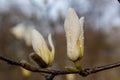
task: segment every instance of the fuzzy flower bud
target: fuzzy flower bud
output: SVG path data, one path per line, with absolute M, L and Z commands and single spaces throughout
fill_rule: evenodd
M 67 43 L 67 56 L 68 56 L 70 60 L 75 61 L 79 60 L 83 55 L 84 41 L 84 33 L 83 28 L 84 18 L 82 17 L 79 19 L 77 15 L 76 14 L 76 13 L 73 8 L 70 8 L 68 11 L 66 19 L 64 25 L 66 35 Z
M 52 42 L 51 35 L 50 33 L 48 37 L 49 44 L 50 42 L 51 51 L 49 50 L 45 41 L 43 37 L 37 30 L 33 30 L 32 33 L 32 45 L 35 52 L 40 58 L 42 60 L 38 61 L 40 60 L 37 61 L 42 62 L 38 64 L 43 64 L 44 63 L 47 65 L 45 66 L 44 67 L 44 68 L 50 66 L 52 63 L 54 59 L 54 56 L 55 50 Z M 34 58 L 36 61 L 38 60 Z

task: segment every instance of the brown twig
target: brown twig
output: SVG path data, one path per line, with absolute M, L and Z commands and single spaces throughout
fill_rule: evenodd
M 0 60 L 2 60 L 12 65 L 14 65 L 25 68 L 26 69 L 33 72 L 41 72 L 49 74 L 50 75 L 46 77 L 46 80 L 53 80 L 54 77 L 58 75 L 71 74 L 79 74 L 84 77 L 89 75 L 90 74 L 96 73 L 102 71 L 110 69 L 115 68 L 120 66 L 120 62 L 118 62 L 106 65 L 97 67 L 89 68 L 84 68 L 82 71 L 78 72 L 73 72 L 66 70 L 52 70 L 39 68 L 32 65 L 27 62 L 23 61 L 18 62 L 2 56 L 0 56 Z

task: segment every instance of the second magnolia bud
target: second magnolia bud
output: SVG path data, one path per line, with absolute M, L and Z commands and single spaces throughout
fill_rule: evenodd
M 36 30 L 33 30 L 32 33 L 32 45 L 35 52 L 34 56 L 33 54 L 32 57 L 32 58 L 35 62 L 36 60 L 37 65 L 38 64 L 42 67 L 47 67 L 51 65 L 54 59 L 54 56 L 55 50 L 52 42 L 51 35 L 48 36 L 48 40 L 50 44 L 50 46 L 52 50 L 52 51 L 49 50 L 45 41 L 41 34 Z M 38 63 L 39 62 L 41 63 Z

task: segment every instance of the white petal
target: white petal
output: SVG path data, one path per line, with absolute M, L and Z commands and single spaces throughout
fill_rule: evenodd
M 24 39 L 27 46 L 31 46 L 32 44 L 31 36 L 33 28 L 33 26 L 28 26 L 30 27 L 27 27 L 24 35 Z
M 82 55 L 83 55 L 84 49 L 84 32 L 83 28 L 84 22 L 84 17 L 81 17 L 79 21 L 80 21 L 80 34 L 79 39 L 81 42 L 80 46 L 82 51 Z
M 79 57 L 79 55 L 77 45 L 77 40 L 79 39 L 80 33 L 80 24 L 79 19 L 73 8 L 70 8 L 68 11 L 68 12 L 65 22 L 64 26 L 66 34 L 67 42 L 67 54 L 70 59 L 75 60 Z
M 51 62 L 53 62 L 54 58 L 55 50 L 52 39 L 51 34 L 48 35 L 48 39 L 51 49 L 51 53 L 50 54 L 51 58 Z
M 84 32 L 83 28 L 84 22 L 84 17 L 82 17 L 79 19 L 80 25 L 80 38 L 83 39 L 84 39 Z
M 33 48 L 35 52 L 36 53 L 47 63 L 49 63 L 49 58 L 50 60 L 49 56 L 50 58 L 49 53 L 49 51 L 46 44 L 44 39 L 40 33 L 38 31 L 34 30 L 32 32 L 32 42 Z

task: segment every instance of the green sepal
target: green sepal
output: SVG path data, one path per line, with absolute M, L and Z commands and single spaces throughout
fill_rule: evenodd
M 78 60 L 74 61 L 75 67 L 80 70 L 82 69 L 80 63 L 80 62 L 81 61 Z
M 31 53 L 30 55 L 31 59 L 35 62 L 42 68 L 47 68 L 48 66 L 49 65 L 45 63 L 41 57 L 34 53 Z
M 72 72 L 79 72 L 79 70 L 73 67 L 66 67 L 64 68 Z

